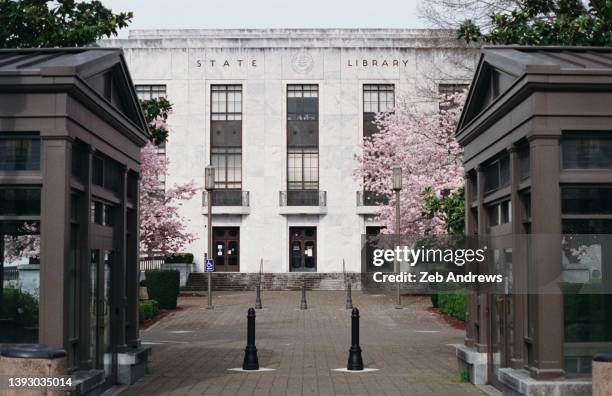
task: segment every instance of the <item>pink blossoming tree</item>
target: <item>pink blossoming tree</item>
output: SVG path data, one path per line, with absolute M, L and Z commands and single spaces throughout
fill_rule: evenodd
M 167 173 L 168 161 L 165 157 L 158 155 L 153 144 L 149 143 L 141 151 L 140 206 L 140 241 L 142 251 L 160 253 L 164 255 L 179 252 L 186 244 L 195 240 L 195 236 L 185 230 L 184 220 L 179 213 L 179 209 L 183 202 L 192 198 L 198 192 L 193 181 L 182 185 L 177 185 L 164 191 L 160 186 L 161 179 Z
M 392 189 L 391 170 L 393 166 L 398 165 L 402 167 L 403 185 L 400 195 L 400 230 L 402 234 L 447 233 L 447 227 L 443 213 L 428 210 L 425 205 L 432 191 L 439 195 L 442 190 L 448 189 L 452 194 L 458 192 L 464 185 L 464 173 L 462 165 L 462 149 L 455 138 L 454 133 L 465 99 L 464 92 L 443 97 L 439 111 L 428 113 L 418 108 L 406 98 L 400 98 L 393 112 L 376 114 L 375 122 L 380 132 L 364 140 L 361 150 L 356 156 L 359 165 L 355 172 L 355 176 L 363 181 L 364 189 L 391 197 L 389 204 L 379 208 L 379 219 L 386 228 L 383 232 L 395 234 L 395 196 Z
M 153 252 L 165 255 L 178 252 L 187 244 L 192 242 L 197 238 L 192 234 L 186 231 L 185 220 L 179 213 L 179 209 L 184 201 L 191 199 L 198 192 L 193 181 L 166 189 L 161 188 L 161 181 L 166 176 L 169 162 L 167 158 L 158 154 L 154 145 L 150 142 L 141 151 L 140 200 L 140 242 L 141 250 L 151 255 Z M 167 124 L 167 119 L 172 107 L 165 97 L 142 102 L 155 144 L 160 144 L 166 141 L 169 128 Z

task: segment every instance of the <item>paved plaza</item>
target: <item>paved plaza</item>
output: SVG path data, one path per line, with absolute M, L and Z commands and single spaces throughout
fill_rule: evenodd
M 316 291 L 308 293 L 308 310 L 299 310 L 300 292 L 269 291 L 262 294 L 264 309 L 257 311 L 257 344 L 260 366 L 276 370 L 255 373 L 233 372 L 227 369 L 241 367 L 246 343 L 246 316 L 248 307 L 253 306 L 255 294 L 251 292 L 225 292 L 215 294 L 214 310 L 206 310 L 206 297 L 183 297 L 178 303 L 183 309 L 140 332 L 143 343 L 154 347 L 149 373 L 136 384 L 126 389 L 124 395 L 291 395 L 309 394 L 332 395 L 480 395 L 481 391 L 469 383 L 459 382 L 454 348 L 448 344 L 462 343 L 464 331 L 452 328 L 436 315 L 428 312 L 429 297 L 404 297 L 404 310 L 395 310 L 389 297 L 354 293 L 353 304 L 361 310 L 361 344 L 365 366 L 379 371 L 364 373 L 344 373 L 331 370 L 346 367 L 350 342 L 350 311 L 344 309 L 345 297 L 344 292 Z

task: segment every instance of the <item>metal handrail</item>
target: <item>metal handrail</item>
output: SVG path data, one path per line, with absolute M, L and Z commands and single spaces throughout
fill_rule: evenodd
M 248 207 L 250 204 L 250 195 L 248 191 L 236 190 L 213 190 L 212 193 L 212 206 L 239 206 Z M 208 191 L 202 191 L 202 204 L 204 207 L 208 206 Z
M 301 190 L 294 190 L 280 191 L 279 196 L 279 206 L 316 206 L 325 207 L 327 204 L 327 196 L 326 191 L 318 190 L 308 190 L 305 189 Z

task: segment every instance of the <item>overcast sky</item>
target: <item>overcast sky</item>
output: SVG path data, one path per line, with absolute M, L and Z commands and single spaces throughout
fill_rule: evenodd
M 372 28 L 414 28 L 425 27 L 417 16 L 417 6 L 421 0 L 127 0 L 101 0 L 115 12 L 124 11 L 134 11 L 134 20 L 128 29 L 179 28 L 310 28 L 332 27 L 349 28 L 353 27 Z M 128 34 L 124 28 L 119 37 L 124 37 Z

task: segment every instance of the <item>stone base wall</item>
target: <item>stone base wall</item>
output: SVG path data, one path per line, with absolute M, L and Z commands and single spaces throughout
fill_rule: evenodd
M 303 284 L 305 283 L 307 290 L 345 290 L 344 277 L 343 273 L 264 273 L 262 279 L 262 290 L 301 290 Z M 255 273 L 214 272 L 212 275 L 212 287 L 214 291 L 251 291 L 255 289 L 259 274 Z M 207 273 L 190 273 L 186 286 L 180 289 L 186 292 L 207 291 Z M 347 275 L 351 278 L 353 290 L 361 290 L 361 273 L 351 273 Z

